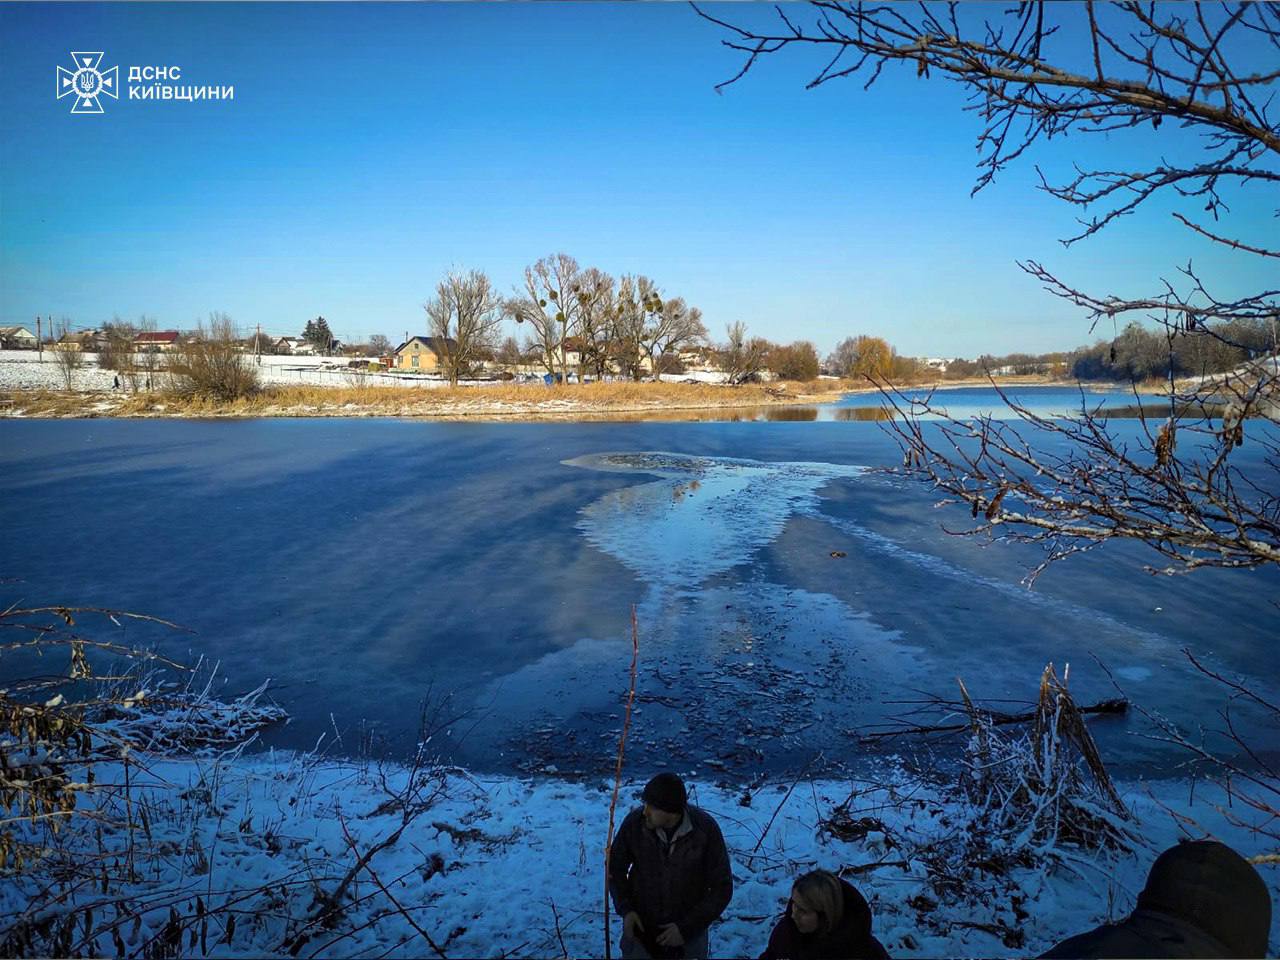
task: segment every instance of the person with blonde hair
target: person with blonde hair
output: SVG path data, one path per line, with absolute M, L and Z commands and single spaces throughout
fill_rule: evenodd
M 794 883 L 786 912 L 776 925 L 760 960 L 851 960 L 856 957 L 865 960 L 887 960 L 888 955 L 884 947 L 871 933 L 872 913 L 865 900 L 852 885 L 827 870 L 814 870 L 799 877 Z

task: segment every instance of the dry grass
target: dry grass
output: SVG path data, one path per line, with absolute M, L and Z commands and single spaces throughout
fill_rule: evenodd
M 619 413 L 754 407 L 807 402 L 859 387 L 850 381 L 821 381 L 802 383 L 753 384 L 737 386 L 682 383 L 598 383 L 549 386 L 501 384 L 450 388 L 288 385 L 265 388 L 253 396 L 226 401 L 164 392 L 125 394 L 112 393 L 81 394 L 58 391 L 25 391 L 0 394 L 0 413 L 33 417 L 252 417 L 377 416 L 557 418 Z

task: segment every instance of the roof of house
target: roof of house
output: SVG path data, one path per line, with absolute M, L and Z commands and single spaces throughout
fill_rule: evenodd
M 437 343 L 441 338 L 423 335 L 417 335 L 410 338 L 396 348 L 395 353 L 398 354 L 408 346 L 415 341 L 420 341 L 425 344 L 428 348 L 439 356 L 442 352 Z M 444 338 L 444 351 L 454 350 L 457 346 L 457 341 L 452 338 Z
M 151 332 L 143 332 L 136 335 L 133 342 L 176 343 L 179 335 L 177 331 L 153 331 Z
M 22 326 L 5 326 L 0 328 L 0 336 L 14 336 L 23 333 L 33 338 L 35 335 Z

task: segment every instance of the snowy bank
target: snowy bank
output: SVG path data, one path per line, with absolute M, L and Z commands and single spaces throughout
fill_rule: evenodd
M 132 769 L 132 833 L 116 814 L 105 818 L 100 839 L 87 829 L 80 840 L 118 869 L 132 843 L 151 851 L 136 879 L 123 887 L 138 912 L 119 916 L 96 884 L 79 884 L 71 897 L 82 905 L 94 903 L 100 936 L 70 943 L 81 953 L 136 952 L 177 936 L 186 955 L 407 956 L 577 956 L 602 956 L 602 861 L 610 793 L 609 783 L 477 776 L 457 771 L 278 753 L 158 761 Z M 710 936 L 714 957 L 754 957 L 762 950 L 796 875 L 815 866 L 842 869 L 873 905 L 874 931 L 894 956 L 1016 956 L 1040 953 L 1056 941 L 1129 912 L 1155 855 L 1182 836 L 1210 833 L 1248 856 L 1271 852 L 1255 834 L 1227 822 L 1210 787 L 1177 782 L 1120 785 L 1145 847 L 1133 854 L 1087 853 L 1064 846 L 1046 863 L 986 872 L 979 868 L 941 883 L 934 854 L 972 821 L 937 788 L 890 766 L 868 780 L 776 783 L 748 789 L 693 782 L 691 799 L 719 819 L 731 853 L 736 884 L 732 904 Z M 28 909 L 37 879 L 0 883 L 0 916 L 19 917 Z M 124 784 L 123 770 L 98 769 L 102 783 Z M 1280 867 L 1258 867 L 1275 895 Z M 640 780 L 625 787 L 623 807 L 636 802 Z M 324 899 L 349 877 L 335 910 Z
M 348 359 L 305 356 L 264 356 L 259 358 L 246 354 L 246 360 L 254 365 L 263 386 L 304 385 L 341 388 L 353 386 L 438 389 L 450 386 L 447 380 L 391 371 L 372 374 L 348 368 Z M 42 353 L 32 350 L 0 350 L 0 390 L 62 390 L 66 388 L 64 375 L 57 363 L 57 352 L 51 348 Z M 77 393 L 111 391 L 117 375 L 114 371 L 100 367 L 98 353 L 84 351 L 81 355 L 81 364 L 72 373 L 72 386 Z M 169 359 L 161 354 L 155 380 L 162 381 L 166 375 L 162 369 Z M 460 385 L 483 385 L 495 382 L 486 380 L 463 380 Z M 145 362 L 140 357 L 137 362 L 139 369 L 145 369 Z

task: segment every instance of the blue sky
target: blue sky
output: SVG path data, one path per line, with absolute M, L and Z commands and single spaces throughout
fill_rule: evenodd
M 1067 251 L 1057 241 L 1071 232 L 1075 212 L 1037 191 L 1033 161 L 1067 172 L 1070 162 L 1150 160 L 1152 137 L 1071 138 L 1042 150 L 972 199 L 978 118 L 961 110 L 961 91 L 894 70 L 868 94 L 857 80 L 803 90 L 818 61 L 798 54 L 762 62 L 747 78 L 718 95 L 712 85 L 734 74 L 740 61 L 719 43 L 723 33 L 682 4 L 0 4 L 0 325 L 52 314 L 84 327 L 146 313 L 165 327 L 187 328 L 215 310 L 228 312 L 240 327 L 296 335 L 317 314 L 348 340 L 424 329 L 421 305 L 450 266 L 484 269 L 506 291 L 536 258 L 561 250 L 611 273 L 641 272 L 700 308 L 715 338 L 735 319 L 774 341 L 810 339 L 825 353 L 847 334 L 881 334 L 906 354 L 954 355 L 1067 348 L 1090 339 L 1081 313 L 1041 291 L 1014 263 L 1032 257 L 1096 292 L 1148 294 L 1190 258 L 1232 294 L 1263 286 L 1262 268 L 1188 234 L 1160 204 Z M 183 84 L 235 85 L 230 102 L 146 102 L 105 99 L 102 116 L 71 116 L 69 99 L 55 100 L 55 72 L 73 50 L 103 50 L 103 67 L 153 64 L 181 66 Z M 1260 243 L 1275 232 L 1271 212 L 1255 199 L 1236 206 L 1242 234 Z M 768 9 L 712 6 L 713 12 L 759 17 Z

